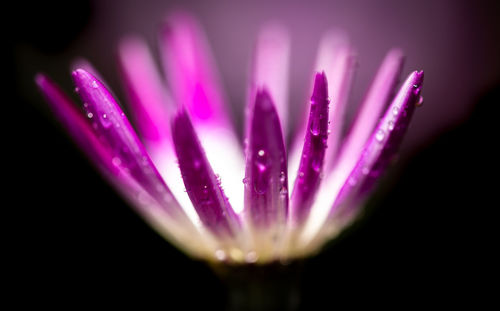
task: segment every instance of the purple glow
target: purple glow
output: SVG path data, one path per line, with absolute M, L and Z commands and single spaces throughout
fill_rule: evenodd
M 160 42 L 165 71 L 177 102 L 188 107 L 195 123 L 222 123 L 223 127 L 229 124 L 222 92 L 208 44 L 201 28 L 191 16 L 181 13 L 177 13 L 169 16 L 166 20 L 160 35 Z

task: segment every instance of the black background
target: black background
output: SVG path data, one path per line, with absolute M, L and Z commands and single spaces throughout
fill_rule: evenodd
M 4 102 L 4 138 L 6 142 L 4 169 L 7 173 L 3 204 L 7 249 L 3 257 L 7 257 L 8 286 L 15 295 L 15 301 L 18 305 L 57 306 L 69 309 L 76 307 L 129 306 L 133 303 L 158 305 L 167 310 L 208 308 L 223 311 L 226 299 L 224 284 L 202 263 L 190 260 L 167 243 L 146 225 L 100 177 L 63 132 L 40 108 L 40 103 L 26 102 L 21 89 L 7 84 L 7 93 L 14 96 Z M 492 255 L 498 246 L 496 210 L 498 177 L 497 134 L 499 95 L 498 84 L 478 92 L 474 108 L 469 117 L 458 126 L 434 138 L 407 163 L 392 174 L 370 205 L 367 217 L 319 255 L 306 263 L 303 274 L 301 305 L 302 310 L 329 309 L 346 304 L 396 305 L 401 308 L 417 305 L 424 307 L 469 303 L 476 308 L 499 295 L 493 284 L 498 281 L 494 275 L 499 264 Z M 55 53 L 75 39 L 92 13 L 92 7 L 85 2 L 71 3 L 60 1 L 56 5 L 21 3 L 15 11 L 15 23 L 10 32 L 12 44 L 27 44 L 44 53 Z

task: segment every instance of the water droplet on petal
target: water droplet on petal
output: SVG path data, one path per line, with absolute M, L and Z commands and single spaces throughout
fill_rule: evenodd
M 112 164 L 116 166 L 120 166 L 122 162 L 120 158 L 118 157 L 113 157 L 112 160 Z
M 385 134 L 383 130 L 379 129 L 376 134 L 375 137 L 378 142 L 384 141 L 383 140 L 385 136 Z
M 102 114 L 100 119 L 101 123 L 104 128 L 109 128 L 112 124 L 108 117 L 109 116 L 105 113 L 103 114 Z
M 256 166 L 257 164 L 258 169 L 260 172 L 264 172 L 267 168 L 267 166 L 265 164 L 261 163 L 257 163 Z
M 94 118 L 93 117 L 93 113 L 89 112 L 88 114 L 87 112 L 87 117 L 90 119 Z
M 92 83 L 92 87 L 94 88 L 98 88 L 97 80 L 96 82 L 95 79 Z
M 280 182 L 283 183 L 286 181 L 286 177 L 284 172 L 280 172 Z
M 416 104 L 417 107 L 421 107 L 423 105 L 424 101 L 424 100 L 423 96 L 420 96 Z
M 77 93 L 79 93 L 80 90 L 79 87 L 75 87 L 74 91 Z
M 397 116 L 399 112 L 399 107 L 396 106 L 392 108 L 392 112 L 394 116 Z
M 368 167 L 364 167 L 362 168 L 362 172 L 364 175 L 368 175 L 370 171 Z
M 321 170 L 322 164 L 321 159 L 317 158 L 313 158 L 312 162 L 311 164 L 314 171 L 319 172 Z
M 263 150 L 259 150 L 258 152 L 258 156 L 262 157 L 263 156 L 265 155 L 265 151 Z
M 288 194 L 288 189 L 286 187 L 282 187 L 279 192 L 280 192 L 280 195 L 285 196 Z
M 320 122 L 321 116 L 318 118 L 312 118 L 310 127 L 310 131 L 313 136 L 318 136 L 320 133 Z
M 392 131 L 394 128 L 394 121 L 389 121 L 388 126 L 389 131 Z

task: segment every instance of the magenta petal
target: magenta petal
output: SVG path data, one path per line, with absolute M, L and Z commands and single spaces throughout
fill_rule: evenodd
M 121 41 L 118 54 L 120 67 L 122 74 L 122 78 L 139 132 L 149 150 L 169 146 L 171 137 L 170 130 L 169 114 L 168 110 L 172 108 L 173 104 L 167 93 L 147 45 L 140 38 L 130 37 Z
M 159 174 L 121 109 L 104 85 L 92 75 L 84 70 L 78 68 L 72 75 L 79 94 L 84 104 L 88 118 L 91 119 L 92 126 L 97 136 L 108 148 L 113 157 L 113 163 L 130 174 L 145 190 L 148 194 L 160 203 L 167 213 L 174 218 L 182 217 L 186 217 L 182 210 Z
M 209 46 L 201 27 L 197 22 L 195 18 L 186 13 L 177 12 L 168 16 L 160 35 L 161 55 L 166 75 L 172 91 L 175 98 L 180 105 L 187 107 L 195 124 L 204 123 L 217 124 L 223 127 L 229 127 L 229 120 L 226 114 L 225 100 L 221 88 L 213 56 L 211 55 Z
M 264 85 L 272 97 L 282 125 L 285 136 L 287 132 L 288 114 L 288 81 L 291 41 L 288 33 L 285 28 L 277 24 L 268 24 L 260 30 L 258 35 L 253 63 L 253 74 L 250 91 L 249 90 L 250 102 L 254 100 L 256 88 Z
M 311 98 L 310 113 L 301 160 L 298 173 L 293 190 L 291 200 L 291 213 L 293 225 L 299 225 L 305 221 L 306 217 L 309 213 L 312 203 L 319 187 L 327 145 L 328 131 L 328 104 L 329 106 L 327 80 L 324 72 L 316 74 L 313 94 Z
M 335 165 L 335 170 L 334 174 L 340 179 L 344 179 L 351 171 L 360 155 L 369 137 L 373 131 L 383 111 L 393 96 L 401 71 L 404 58 L 402 52 L 396 49 L 389 51 L 380 67 L 362 104 L 349 132 L 342 145 L 337 163 Z
M 71 100 L 50 78 L 41 73 L 36 75 L 35 80 L 39 88 L 53 112 L 69 133 L 80 148 L 91 160 L 95 164 L 108 173 L 116 173 L 117 168 L 112 165 L 112 156 L 108 151 L 101 143 L 95 135 L 91 127 L 83 115 L 83 112 L 78 109 Z
M 172 129 L 174 146 L 177 154 L 179 165 L 186 190 L 199 216 L 201 221 L 210 231 L 219 236 L 234 236 L 239 227 L 239 219 L 232 209 L 220 186 L 220 182 L 217 175 L 215 175 L 206 157 L 187 112 L 182 108 L 173 120 Z
M 375 182 L 384 171 L 396 153 L 403 139 L 416 106 L 420 99 L 424 75 L 422 70 L 421 72 L 414 71 L 406 80 L 368 141 L 361 156 L 354 169 L 350 174 L 344 185 L 341 189 L 332 209 L 333 214 L 337 214 L 345 212 L 355 212 L 353 209 L 356 205 L 373 186 Z
M 266 90 L 258 90 L 249 123 L 249 136 L 246 154 L 245 187 L 245 210 L 254 227 L 267 228 L 272 225 L 283 222 L 287 215 L 288 201 L 287 160 L 280 121 L 272 99 Z

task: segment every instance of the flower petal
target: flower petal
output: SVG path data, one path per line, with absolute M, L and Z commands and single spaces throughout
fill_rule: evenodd
M 204 145 L 207 157 L 215 171 L 219 173 L 224 187 L 234 210 L 238 213 L 243 210 L 243 190 L 240 183 L 244 173 L 244 166 L 242 149 L 235 134 L 226 110 L 225 100 L 208 44 L 201 28 L 193 17 L 184 13 L 176 13 L 169 16 L 161 34 L 160 43 L 164 68 L 174 96 L 178 104 L 188 108 L 193 123 Z M 220 150 L 226 151 L 227 157 L 220 157 Z
M 202 122 L 217 123 L 222 126 L 229 126 L 229 120 L 226 114 L 225 100 L 222 93 L 218 76 L 215 67 L 215 63 L 210 51 L 208 43 L 201 28 L 195 19 L 188 14 L 179 12 L 168 16 L 161 33 L 160 44 L 162 51 L 161 55 L 164 62 L 165 71 L 173 93 L 179 104 L 187 107 L 194 123 Z
M 330 97 L 329 124 L 329 132 L 327 144 L 328 146 L 325 158 L 325 170 L 329 172 L 332 168 L 339 150 L 345 118 L 345 112 L 354 75 L 356 59 L 355 53 L 348 41 L 341 33 L 333 32 L 329 32 L 322 40 L 320 44 L 318 58 L 316 67 L 318 71 L 324 70 L 327 77 L 329 77 L 328 89 L 328 93 Z
M 113 157 L 113 162 L 120 167 L 129 173 L 154 199 L 158 201 L 168 214 L 175 219 L 185 219 L 186 215 L 177 203 L 175 199 L 159 174 L 121 109 L 104 85 L 89 73 L 82 69 L 77 69 L 72 75 L 76 86 L 79 90 L 79 94 L 83 102 L 88 116 L 92 122 L 92 126 L 97 136 L 102 143 L 106 144 Z
M 288 186 L 286 153 L 279 118 L 269 93 L 265 90 L 258 90 L 256 96 L 249 122 L 249 134 L 246 155 L 246 167 L 244 183 L 245 197 L 245 215 L 256 242 L 257 252 L 260 258 L 265 260 L 266 256 L 274 256 L 277 249 L 274 243 L 278 242 L 279 237 L 283 232 L 288 212 Z
M 265 86 L 274 100 L 275 106 L 281 122 L 283 133 L 287 134 L 288 108 L 288 77 L 291 45 L 289 35 L 285 29 L 279 25 L 275 24 L 269 24 L 262 29 L 258 36 L 254 58 L 253 77 L 251 85 L 250 96 L 251 100 L 255 99 L 256 88 L 259 86 Z
M 148 47 L 145 42 L 138 38 L 134 37 L 128 37 L 120 42 L 118 53 L 120 66 L 123 80 L 136 123 L 140 134 L 144 139 L 146 146 L 148 150 L 169 147 L 171 142 L 169 112 L 173 107 L 173 103 L 164 86 Z
M 98 138 L 88 121 L 77 108 L 69 97 L 51 80 L 45 74 L 38 74 L 35 79 L 38 86 L 54 113 L 81 149 L 104 176 L 159 233 L 189 254 L 199 257 L 203 257 L 212 252 L 208 244 L 202 242 L 202 238 L 189 220 L 181 218 L 173 219 L 166 215 L 164 209 L 130 174 L 126 167 L 121 166 L 114 154 L 105 143 Z M 194 236 L 199 236 L 199 242 L 188 242 Z
M 378 121 L 383 110 L 393 96 L 395 87 L 398 82 L 401 71 L 404 58 L 402 52 L 398 49 L 392 49 L 386 56 L 378 71 L 374 80 L 361 106 L 354 122 L 341 148 L 338 160 L 334 167 L 336 178 L 344 180 L 351 171 L 360 155 L 366 142 Z
M 45 74 L 40 73 L 35 76 L 35 81 L 42 94 L 53 112 L 66 129 L 82 151 L 88 156 L 95 165 L 108 173 L 117 173 L 118 168 L 111 164 L 112 156 L 95 135 L 92 129 L 83 115 L 83 112 L 79 110 L 68 96 Z
M 356 57 L 353 49 L 349 43 L 346 35 L 339 31 L 332 30 L 323 36 L 320 43 L 315 68 L 316 73 L 324 71 L 328 79 L 328 93 L 330 97 L 329 122 L 329 131 L 325 161 L 325 166 L 324 170 L 327 176 L 332 169 L 338 153 L 344 125 L 344 115 L 354 74 L 355 68 Z M 294 139 L 291 150 L 289 154 L 289 172 L 295 173 L 299 166 L 303 143 L 303 134 L 307 127 L 307 119 L 304 118 Z
M 199 219 L 186 192 L 178 166 L 172 142 L 170 122 L 170 117 L 174 108 L 174 104 L 155 65 L 153 57 L 146 43 L 142 39 L 135 37 L 127 37 L 121 41 L 118 50 L 119 61 L 122 74 L 122 79 L 129 100 L 128 100 L 140 134 L 155 165 L 180 204 L 193 222 L 199 224 Z
M 408 126 L 416 106 L 420 99 L 424 76 L 423 71 L 411 73 L 402 86 L 377 127 L 372 134 L 365 147 L 361 157 L 340 191 L 330 215 L 335 217 L 347 212 L 351 218 L 357 211 L 358 203 L 373 186 L 375 182 L 384 171 L 398 150 Z
M 206 157 L 187 112 L 182 108 L 173 120 L 172 126 L 173 140 L 183 180 L 188 194 L 194 206 L 200 217 L 201 222 L 213 233 L 217 236 L 222 237 L 234 237 L 239 229 L 240 225 L 238 217 L 234 212 L 223 192 L 217 175 L 215 175 Z
M 305 220 L 308 214 L 320 184 L 326 149 L 327 145 L 328 129 L 328 107 L 329 103 L 328 96 L 328 86 L 326 77 L 324 72 L 316 74 L 314 88 L 311 100 L 309 119 L 305 137 L 301 160 L 291 199 L 291 220 L 293 226 L 301 225 Z

